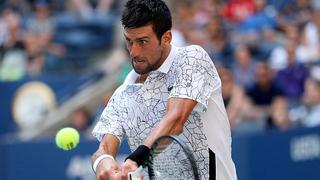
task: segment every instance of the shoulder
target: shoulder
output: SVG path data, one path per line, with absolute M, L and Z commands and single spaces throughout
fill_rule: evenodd
M 196 51 L 204 51 L 204 50 L 201 46 L 197 45 L 190 45 L 183 47 L 187 50 L 193 51 L 191 50 Z
M 179 72 L 186 73 L 184 74 L 189 75 L 192 73 L 199 73 L 203 75 L 207 74 L 211 76 L 212 77 L 217 77 L 218 79 L 218 74 L 215 66 L 209 55 L 207 53 L 201 46 L 195 45 L 189 45 L 191 46 L 187 46 L 179 48 L 179 56 L 175 61 L 174 65 L 175 69 Z
M 125 91 L 124 85 L 123 84 L 119 86 L 114 90 L 114 91 L 110 99 L 111 100 L 123 99 L 122 98 L 123 94 Z
M 200 64 L 210 64 L 211 67 L 213 64 L 213 62 L 206 51 L 200 46 L 196 45 L 189 45 L 191 46 L 186 46 L 179 49 L 181 59 L 180 60 L 179 59 L 180 63 L 195 64 L 199 65 Z M 182 58 L 182 62 L 181 60 Z
M 207 56 L 207 53 L 201 46 L 197 45 L 188 45 L 190 46 L 183 47 L 184 52 L 185 52 L 187 57 L 202 58 L 204 57 L 202 56 Z

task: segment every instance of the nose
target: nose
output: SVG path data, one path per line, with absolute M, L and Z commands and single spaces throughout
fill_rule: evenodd
M 138 56 L 140 52 L 140 49 L 138 45 L 134 43 L 130 46 L 129 50 L 129 54 L 131 58 L 134 58 Z

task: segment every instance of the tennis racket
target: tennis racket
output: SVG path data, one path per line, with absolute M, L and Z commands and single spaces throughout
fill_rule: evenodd
M 136 171 L 129 173 L 129 180 L 138 180 L 145 179 L 156 180 L 160 179 L 163 180 L 183 180 L 187 179 L 200 180 L 196 163 L 195 159 L 193 154 L 185 143 L 176 136 L 172 135 L 165 135 L 158 138 L 154 143 L 151 148 L 149 156 L 145 162 Z

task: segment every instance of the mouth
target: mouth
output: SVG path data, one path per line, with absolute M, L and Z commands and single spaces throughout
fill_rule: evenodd
M 135 58 L 137 59 L 132 59 L 132 62 L 135 64 L 141 64 L 145 62 L 143 59 L 141 59 Z

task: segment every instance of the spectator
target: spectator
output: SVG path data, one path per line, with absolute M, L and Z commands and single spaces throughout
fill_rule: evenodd
M 4 9 L 11 9 L 16 12 L 23 17 L 30 15 L 32 11 L 31 4 L 30 5 L 31 0 L 4 0 Z
M 320 9 L 318 9 L 314 11 L 311 21 L 307 23 L 304 27 L 302 37 L 303 43 L 305 46 L 309 51 L 310 52 L 304 52 L 303 56 L 304 55 L 306 56 L 310 59 L 307 59 L 312 63 L 320 60 L 320 38 Z
M 232 62 L 233 48 L 229 40 L 228 33 L 220 16 L 213 16 L 210 20 L 207 25 L 207 29 L 206 30 L 208 31 L 209 41 L 207 45 L 209 56 L 215 61 L 216 61 L 225 66 L 231 66 Z
M 288 40 L 286 44 L 287 60 L 287 66 L 283 69 L 278 72 L 276 78 L 276 80 L 278 84 L 282 89 L 284 91 L 284 95 L 289 99 L 289 104 L 292 105 L 298 104 L 300 98 L 304 91 L 304 85 L 305 81 L 307 78 L 309 73 L 307 68 L 302 64 L 297 61 L 296 56 L 296 43 L 292 41 Z
M 197 5 L 195 1 L 187 0 L 180 0 L 178 1 L 172 2 L 173 16 L 174 27 L 175 31 L 181 32 L 186 42 L 205 46 L 205 45 L 207 41 L 207 32 L 202 30 L 203 29 L 207 23 L 209 18 L 203 15 L 203 13 L 199 10 Z
M 266 28 L 267 29 L 275 29 L 276 25 L 276 11 L 271 6 L 267 6 L 267 4 L 266 0 L 253 0 L 254 6 L 254 13 L 237 26 L 234 27 L 235 31 L 235 33 L 232 38 L 233 38 L 235 42 L 247 44 L 251 50 L 254 56 L 260 56 L 261 51 L 260 49 L 262 44 L 261 42 L 262 36 Z
M 10 9 L 6 9 L 2 12 L 2 16 L 0 20 L 0 57 L 2 56 L 3 57 L 6 52 L 12 50 L 19 50 L 24 51 L 23 37 L 23 33 L 21 28 L 20 17 L 16 12 Z
M 72 127 L 78 130 L 80 134 L 82 134 L 86 136 L 90 136 L 91 129 L 90 129 L 92 122 L 91 115 L 89 111 L 84 107 L 79 107 L 72 112 L 70 116 L 70 121 L 71 127 Z
M 2 14 L 4 14 L 0 20 L 0 80 L 8 80 L 10 81 L 15 80 L 19 80 L 25 76 L 27 71 L 27 59 L 26 54 L 24 51 L 24 46 L 22 40 L 22 31 L 20 25 L 20 18 L 17 13 L 10 9 L 5 9 Z
M 319 126 L 320 124 L 320 81 L 312 77 L 306 81 L 305 86 L 305 91 L 303 95 L 303 104 L 299 107 L 295 108 L 290 111 L 291 117 L 292 120 L 301 125 L 307 127 L 312 127 Z
M 254 83 L 255 71 L 255 62 L 252 57 L 251 54 L 251 53 L 248 47 L 244 45 L 238 45 L 235 50 L 234 55 L 234 57 L 235 61 L 232 67 L 233 74 L 235 82 L 239 85 L 245 88 L 249 88 Z
M 290 3 L 286 3 L 283 8 L 279 10 L 278 20 L 279 28 L 281 29 L 285 29 L 285 26 L 286 28 L 288 24 L 293 24 L 296 26 L 301 26 L 311 20 L 312 14 L 313 9 L 310 0 L 295 0 Z
M 298 27 L 293 24 L 288 24 L 285 28 L 283 39 L 279 38 L 280 39 L 281 39 L 280 45 L 274 48 L 271 52 L 269 59 L 269 63 L 274 71 L 278 71 L 285 68 L 287 66 L 288 62 L 288 56 L 287 51 L 285 47 L 287 43 L 285 42 L 289 41 L 295 44 L 299 43 L 299 32 L 300 34 Z M 295 51 L 295 55 L 296 57 L 296 53 Z
M 54 25 L 52 17 L 50 13 L 50 8 L 48 2 L 45 0 L 38 0 L 35 5 L 35 17 L 30 19 L 26 31 L 25 40 L 26 50 L 28 54 L 30 66 L 34 66 L 35 63 L 38 67 L 36 72 L 31 72 L 32 75 L 36 75 L 45 71 L 49 69 L 54 69 L 61 62 L 57 62 L 58 58 L 46 58 L 50 55 L 55 56 L 61 56 L 64 52 L 63 46 L 53 43 Z
M 278 98 L 283 98 L 283 93 L 281 89 L 277 85 L 274 81 L 274 78 L 271 70 L 267 63 L 263 62 L 257 62 L 256 66 L 255 77 L 255 82 L 252 87 L 248 88 L 246 91 L 247 96 L 243 102 L 242 107 L 243 105 L 242 119 L 234 130 L 237 131 L 244 131 L 248 132 L 255 131 L 262 131 L 266 130 L 267 124 L 267 119 L 270 115 L 270 108 L 274 102 L 275 103 Z
M 275 82 L 275 80 L 272 71 L 267 63 L 263 62 L 259 62 L 256 64 L 255 77 L 255 81 L 252 87 L 248 88 L 246 92 L 247 94 L 255 105 L 263 106 L 267 105 L 271 105 L 274 99 L 278 97 L 282 97 L 284 94 L 283 95 L 283 91 Z
M 51 19 L 49 4 L 45 1 L 40 0 L 36 2 L 35 7 L 35 17 L 32 17 L 27 24 L 26 35 L 25 39 L 26 47 L 28 52 L 31 56 L 36 54 L 43 53 L 48 48 L 49 48 L 52 38 L 54 30 L 54 26 L 52 18 Z
M 71 0 L 71 4 L 76 12 L 78 14 L 79 14 L 82 19 L 87 20 L 91 20 L 94 18 L 96 18 L 105 17 L 110 11 L 114 1 L 112 0 L 97 0 L 95 5 L 92 5 L 91 1 L 87 0 Z M 93 7 L 96 6 L 96 8 Z
M 241 116 L 242 107 L 244 99 L 244 92 L 243 88 L 237 85 L 233 80 L 233 75 L 231 70 L 223 67 L 218 70 L 222 83 L 222 95 L 224 103 L 225 104 L 228 117 L 230 124 L 232 129 L 236 126 Z
M 270 113 L 268 118 L 267 119 L 267 126 L 269 129 L 276 130 L 285 131 L 293 127 L 293 124 L 289 117 L 289 111 L 288 102 L 286 98 L 279 98 L 275 99 L 270 108 Z
M 242 22 L 249 17 L 254 13 L 254 4 L 253 0 L 229 0 L 231 1 L 227 1 L 227 2 L 223 7 L 222 15 L 229 21 L 234 24 L 237 24 Z

